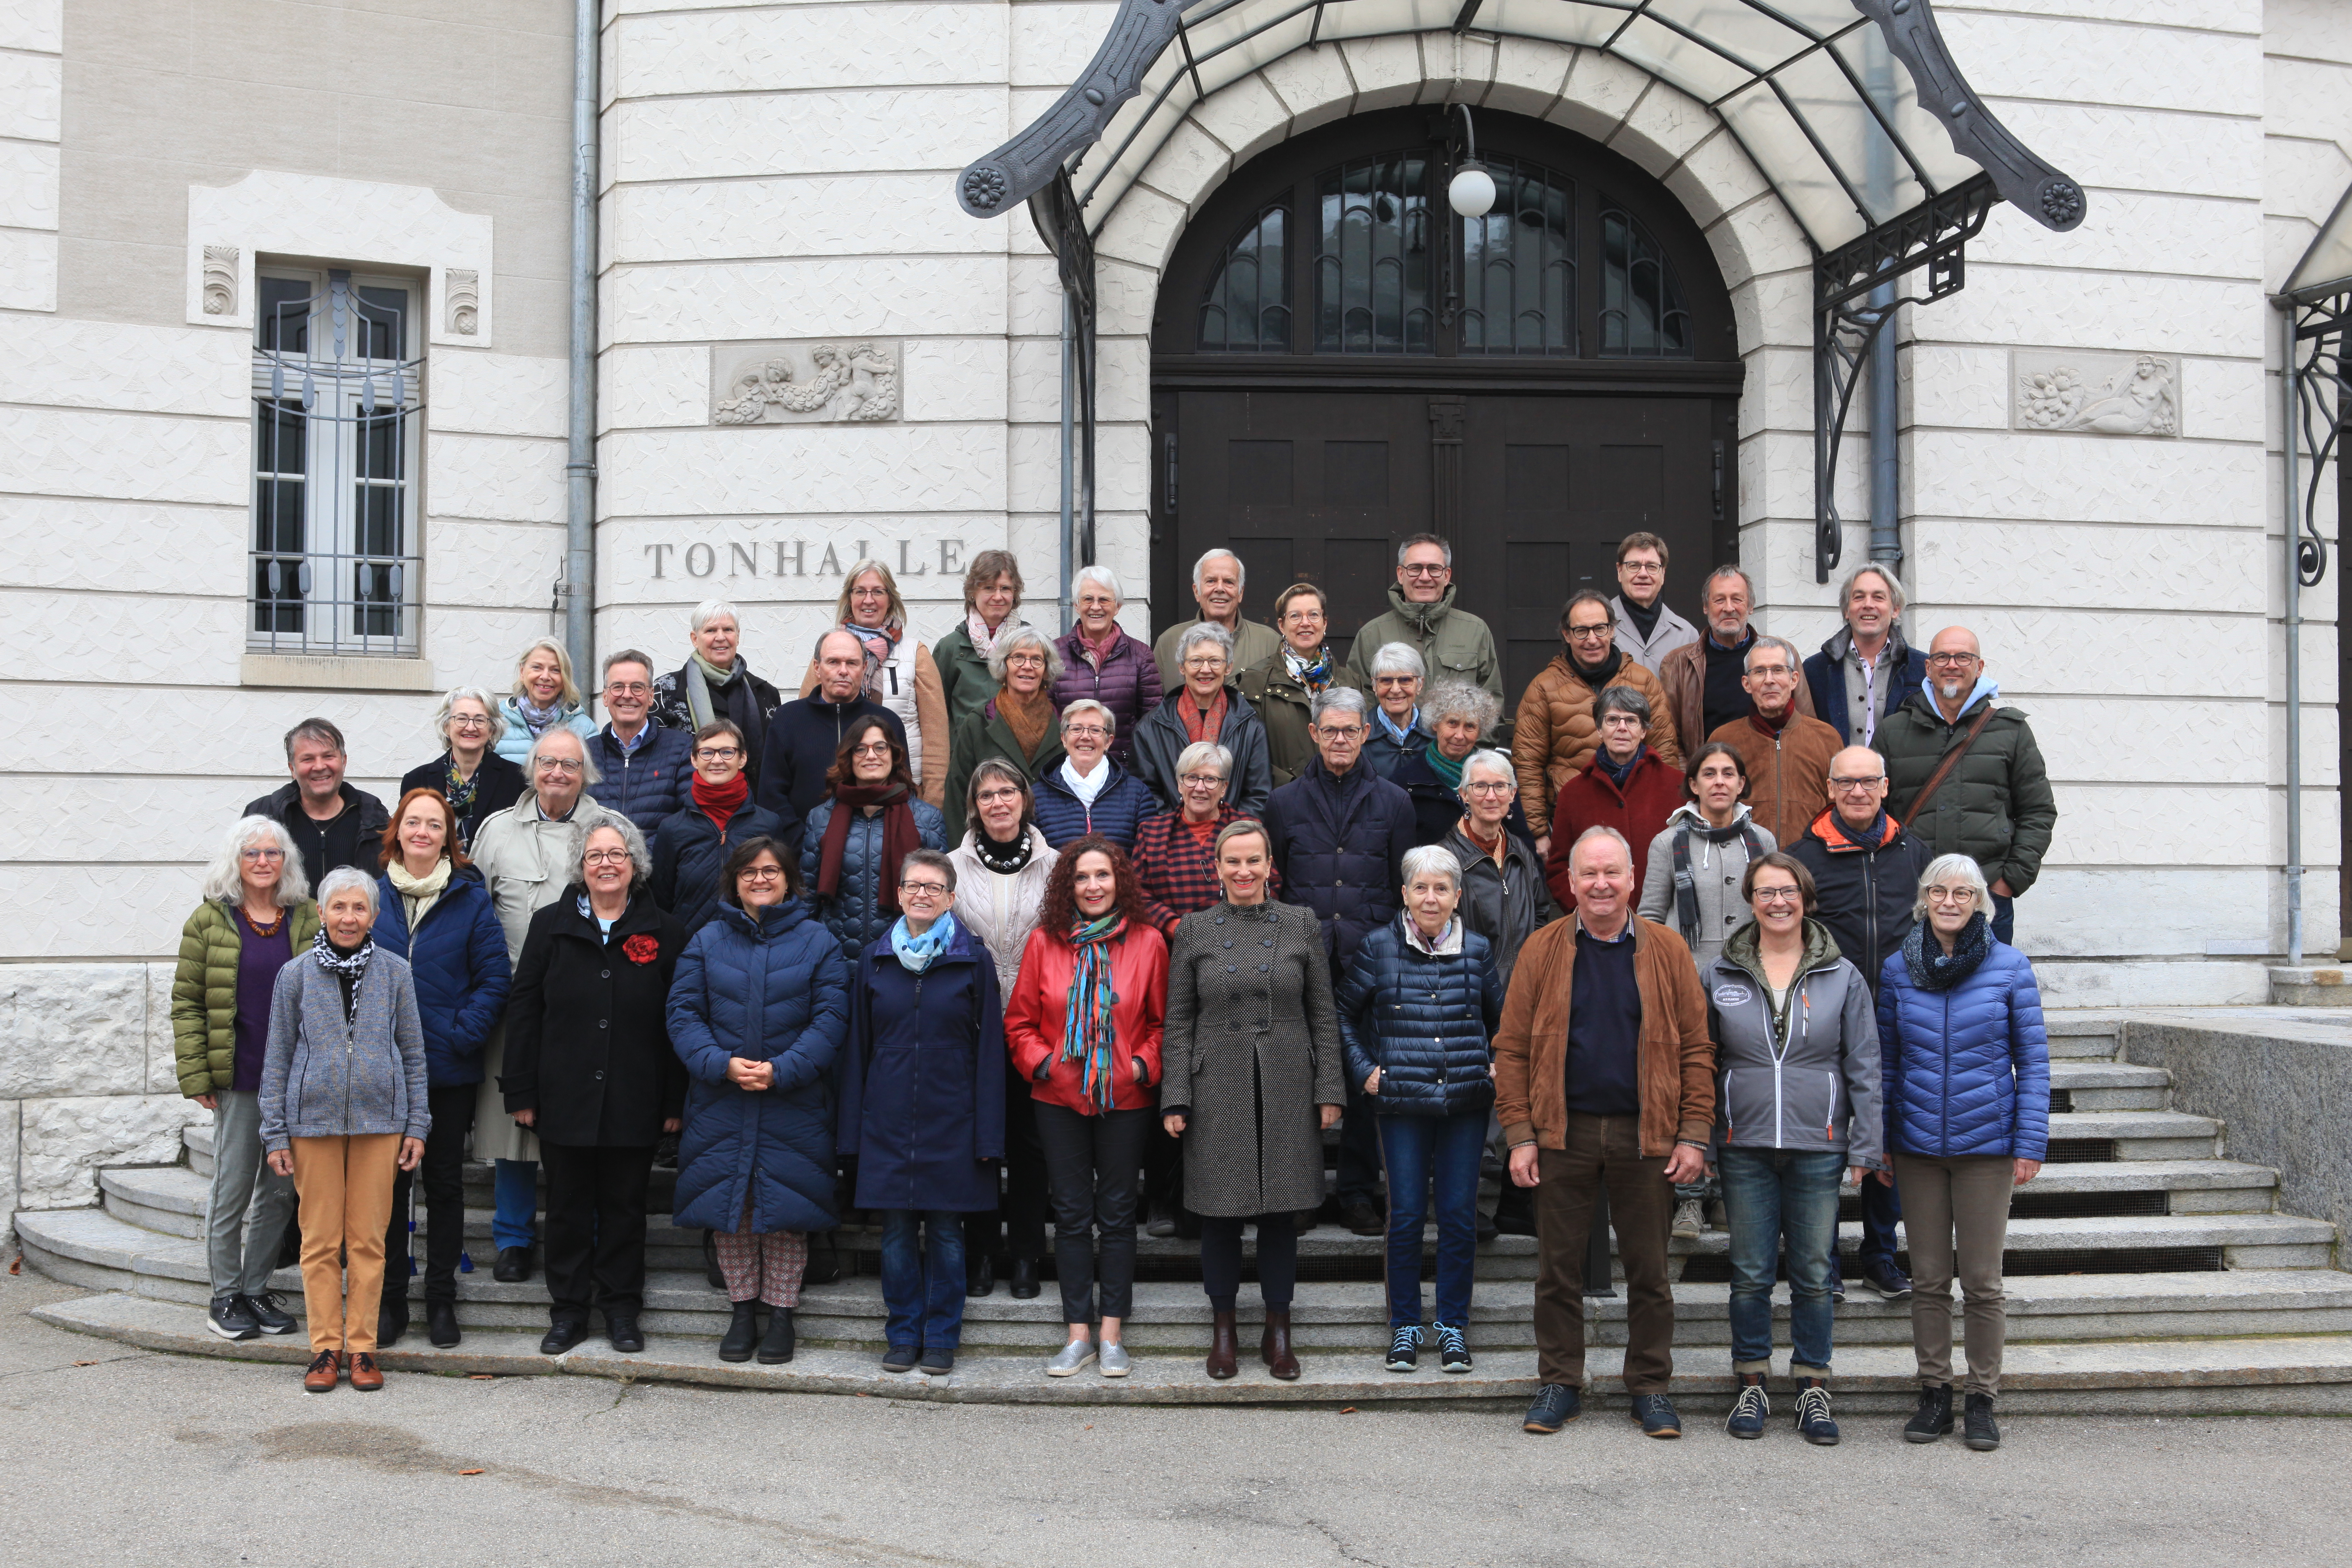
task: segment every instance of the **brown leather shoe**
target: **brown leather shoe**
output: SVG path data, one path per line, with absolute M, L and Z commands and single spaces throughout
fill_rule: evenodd
M 331 1351 L 320 1351 L 308 1366 L 303 1381 L 304 1392 L 311 1394 L 320 1394 L 334 1390 L 340 1379 L 340 1366 L 337 1352 Z
M 1213 1342 L 1206 1360 L 1206 1374 L 1213 1380 L 1230 1380 L 1237 1374 L 1237 1340 L 1234 1312 L 1220 1310 L 1213 1312 Z
M 1290 1312 L 1288 1309 L 1269 1309 L 1265 1312 L 1265 1325 L 1261 1342 L 1261 1356 L 1273 1376 L 1278 1380 L 1290 1381 L 1299 1378 L 1301 1368 L 1292 1348 Z
M 355 1391 L 371 1392 L 382 1389 L 384 1384 L 383 1374 L 373 1355 L 368 1352 L 356 1352 L 351 1356 L 348 1370 L 349 1385 Z

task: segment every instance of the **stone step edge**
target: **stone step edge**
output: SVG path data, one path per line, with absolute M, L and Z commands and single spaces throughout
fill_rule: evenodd
M 535 1334 L 477 1331 L 455 1350 L 403 1347 L 383 1352 L 387 1371 L 469 1376 L 565 1375 L 950 1403 L 1298 1405 L 1526 1400 L 1535 1390 L 1532 1352 L 1489 1352 L 1484 1368 L 1467 1375 L 1384 1373 L 1373 1354 L 1311 1353 L 1297 1383 L 1278 1383 L 1251 1364 L 1234 1381 L 1215 1384 L 1193 1369 L 1190 1359 L 1163 1352 L 1137 1356 L 1139 1376 L 1115 1382 L 1090 1373 L 1066 1381 L 1044 1378 L 1038 1355 L 964 1357 L 950 1377 L 884 1373 L 870 1352 L 808 1349 L 784 1366 L 719 1363 L 713 1355 L 677 1356 L 656 1338 L 644 1353 L 624 1356 L 594 1339 L 560 1358 L 538 1355 Z M 2352 1411 L 2352 1335 L 2013 1347 L 2004 1363 L 2004 1412 L 2137 1413 L 2156 1410 L 2212 1414 L 2271 1410 Z M 224 1342 L 203 1328 L 201 1310 L 107 1293 L 34 1309 L 31 1316 L 53 1327 L 159 1352 L 299 1366 L 310 1358 L 304 1342 Z M 1907 1346 L 1859 1346 L 1842 1351 L 1833 1385 L 1848 1410 L 1907 1408 L 1916 1386 L 1916 1363 Z M 1709 1419 L 1729 1405 L 1729 1372 L 1677 1373 L 1669 1392 Z M 1622 1351 L 1596 1346 L 1586 1355 L 1590 1398 L 1603 1407 L 1622 1407 Z

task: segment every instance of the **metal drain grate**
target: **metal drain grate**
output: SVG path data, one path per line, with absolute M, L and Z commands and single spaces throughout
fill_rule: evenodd
M 2113 1163 L 2117 1159 L 2116 1141 L 2106 1139 L 2053 1139 L 2048 1142 L 2045 1163 Z
M 2071 1089 L 2052 1089 L 2050 1092 L 2049 1112 L 2053 1113 L 2071 1113 L 2074 1109 Z
M 2199 1272 L 2221 1272 L 2225 1267 L 2221 1247 L 2151 1247 L 2147 1248 L 2084 1249 L 2005 1253 L 2002 1265 L 2004 1276 L 2044 1276 Z M 1685 1283 L 1728 1283 L 1731 1276 L 1727 1255 L 1696 1255 L 1685 1259 L 1679 1279 Z M 1897 1256 L 1900 1265 L 1908 1272 L 1911 1260 L 1906 1250 Z
M 2069 1194 L 2037 1193 L 2031 1185 L 2012 1195 L 2011 1213 L 2016 1218 L 2162 1216 L 2169 1214 L 2168 1194 L 2160 1189 Z M 1859 1197 L 1846 1194 L 1840 1201 L 1840 1220 L 1852 1224 L 1861 1218 Z

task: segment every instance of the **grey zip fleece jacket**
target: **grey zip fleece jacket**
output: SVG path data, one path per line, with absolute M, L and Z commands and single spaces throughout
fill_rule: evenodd
M 265 1151 L 285 1150 L 292 1138 L 396 1134 L 423 1140 L 430 1131 L 425 1050 L 411 969 L 405 960 L 378 948 L 358 984 L 352 1018 L 347 1026 L 340 983 L 307 951 L 281 968 L 275 983 L 259 1097 L 260 1130 Z
M 1808 917 L 1799 975 L 1787 995 L 1784 1017 L 1775 1016 L 1759 953 L 1759 931 L 1752 923 L 1733 933 L 1720 955 L 1701 968 L 1700 980 L 1708 1002 L 1710 1037 L 1717 1042 L 1718 1090 L 1714 1153 L 1729 1147 L 1843 1152 L 1849 1165 L 1885 1167 L 1878 1034 L 1871 992 L 1820 922 Z

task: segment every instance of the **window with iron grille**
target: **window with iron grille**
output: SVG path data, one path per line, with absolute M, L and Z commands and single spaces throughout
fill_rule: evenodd
M 421 515 L 416 480 L 422 433 L 421 289 L 414 280 L 265 266 L 259 268 L 252 388 L 256 409 L 248 647 L 268 652 L 414 657 L 420 650 Z

